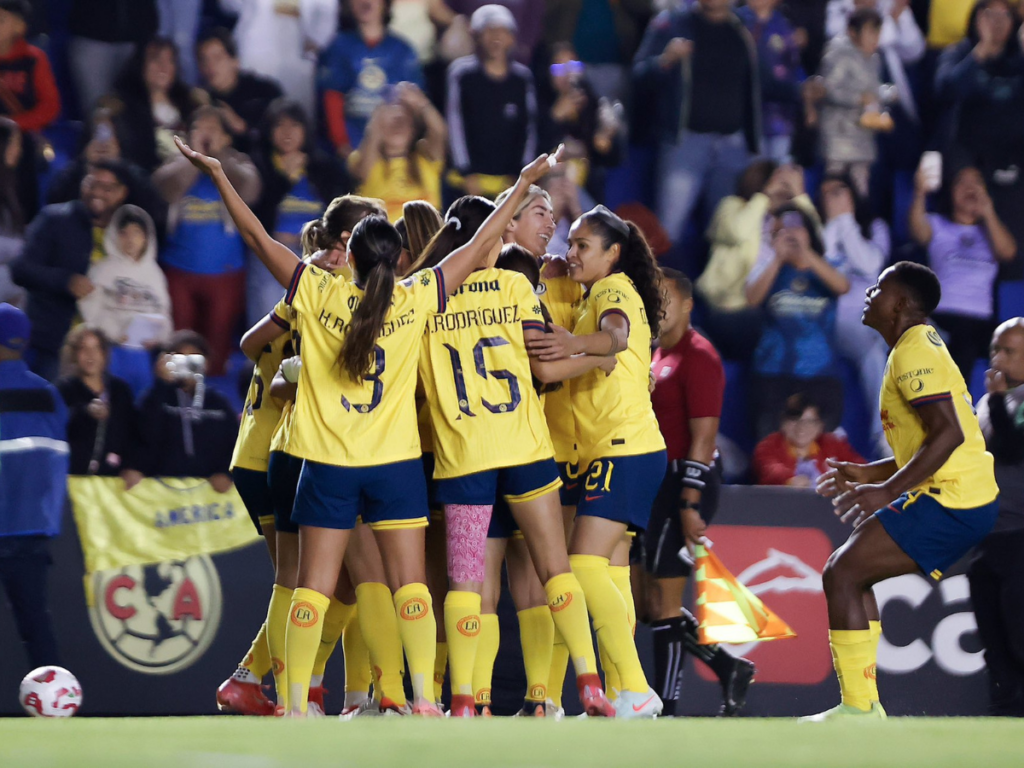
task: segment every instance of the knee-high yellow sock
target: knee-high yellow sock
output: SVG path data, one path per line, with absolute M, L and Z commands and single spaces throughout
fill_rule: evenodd
M 615 701 L 618 697 L 618 693 L 621 689 L 621 681 L 616 667 L 603 644 L 599 635 L 597 641 L 597 647 L 601 665 L 604 675 L 606 695 L 610 701 Z
M 367 646 L 371 663 L 374 669 L 374 679 L 382 697 L 388 698 L 398 706 L 403 706 L 406 702 L 403 680 L 404 672 L 403 651 L 396 613 L 391 592 L 387 586 L 378 582 L 368 582 L 356 586 L 357 604 L 357 613 L 362 635 Z
M 311 688 L 321 685 L 327 662 L 333 653 L 338 642 L 341 638 L 345 627 L 356 613 L 356 604 L 346 605 L 332 596 L 324 620 L 320 643 L 312 671 Z
M 410 583 L 400 588 L 394 595 L 394 606 L 399 620 L 398 626 L 411 678 L 414 700 L 419 701 L 433 701 L 432 681 L 436 649 L 436 638 L 437 632 L 436 621 L 432 608 L 432 600 L 427 586 L 422 583 Z
M 267 622 L 265 621 L 255 637 L 249 651 L 239 666 L 247 670 L 261 680 L 272 668 L 272 664 L 267 635 Z
M 286 660 L 286 632 L 293 590 L 278 584 L 274 584 L 267 618 L 267 638 L 275 681 L 275 686 L 277 693 L 277 704 L 287 710 L 289 705 Z
M 480 634 L 475 659 L 472 680 L 473 692 L 476 704 L 490 706 L 492 702 L 491 694 L 493 670 L 500 643 L 500 634 L 498 618 L 496 614 L 480 614 Z
M 554 631 L 551 664 L 547 682 L 548 697 L 556 707 L 562 707 L 562 695 L 570 654 L 564 639 L 558 629 L 557 625 L 554 625 Z
M 345 667 L 345 685 L 346 697 L 345 706 L 351 706 L 359 703 L 366 698 L 372 680 L 369 654 L 368 649 L 362 634 L 357 608 L 356 613 L 344 628 L 342 639 Z
M 481 603 L 481 595 L 472 592 L 450 590 L 446 597 L 444 607 L 444 620 L 449 652 L 449 666 L 452 695 L 473 695 L 473 674 L 476 655 L 479 644 L 481 625 L 480 615 Z
M 636 613 L 635 604 L 630 576 L 630 566 L 609 566 L 609 574 L 614 584 L 622 596 L 626 606 L 628 619 L 632 633 L 635 637 L 636 625 Z
M 650 689 L 641 665 L 633 638 L 625 603 L 621 594 L 612 581 L 607 558 L 589 555 L 570 555 L 570 563 L 573 571 L 583 588 L 596 632 L 618 674 L 621 690 L 644 693 Z
M 306 713 L 309 686 L 313 666 L 319 646 L 324 619 L 330 604 L 329 597 L 313 590 L 304 588 L 299 588 L 293 591 L 286 634 L 285 665 L 288 673 L 289 711 Z
M 554 637 L 554 625 L 550 608 L 546 606 L 540 606 L 518 611 L 520 637 L 527 683 L 526 701 L 544 703 L 548 696 L 547 685 L 551 667 Z
M 842 702 L 847 705 L 865 711 L 871 709 L 872 695 L 876 695 L 873 688 L 876 671 L 876 652 L 871 630 L 829 630 L 829 638 L 842 695 Z
M 442 698 L 443 686 L 448 660 L 448 646 L 447 642 L 437 642 L 435 651 L 434 672 L 434 691 L 435 701 L 439 702 Z
M 879 643 L 882 634 L 881 621 L 869 621 L 869 630 L 871 634 L 872 646 L 872 659 L 877 661 L 877 654 Z M 877 663 L 870 676 L 871 692 L 871 701 L 880 701 L 877 684 Z
M 555 575 L 544 586 L 554 624 L 565 641 L 577 675 L 597 673 L 597 663 L 590 631 L 588 604 L 583 588 L 575 575 L 571 572 Z

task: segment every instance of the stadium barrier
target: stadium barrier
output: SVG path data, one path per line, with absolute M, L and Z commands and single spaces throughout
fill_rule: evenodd
M 50 599 L 63 663 L 82 681 L 84 715 L 132 715 L 211 714 L 216 686 L 233 671 L 265 616 L 273 573 L 261 542 L 221 554 L 205 554 L 153 565 L 131 564 L 88 577 L 95 599 L 88 606 L 82 577 L 85 567 L 78 532 L 69 515 L 63 534 L 53 542 Z M 829 503 L 806 491 L 782 488 L 725 487 L 719 515 L 709 532 L 717 554 L 728 568 L 797 632 L 798 637 L 739 649 L 759 665 L 758 680 L 751 689 L 745 715 L 788 716 L 818 711 L 837 703 L 838 693 L 827 643 L 826 613 L 820 573 L 829 554 L 850 532 L 832 513 Z M 898 715 L 980 715 L 985 711 L 987 685 L 962 563 L 937 585 L 921 575 L 905 576 L 877 588 L 884 629 L 878 664 L 880 690 L 888 712 Z M 494 677 L 495 709 L 508 714 L 520 706 L 524 686 L 515 610 L 506 591 L 500 607 L 501 645 Z M 7 606 L 0 607 L 0 714 L 18 713 L 17 687 L 27 668 Z M 698 715 L 714 715 L 720 703 L 718 687 L 706 670 L 688 661 L 680 712 Z M 343 665 L 339 662 L 327 667 L 328 710 L 339 710 L 343 695 Z M 646 669 L 652 669 L 649 632 L 641 624 L 636 637 Z M 570 715 L 577 706 L 570 674 L 564 700 Z M 190 516 L 191 525 L 214 525 L 225 516 Z M 91 514 L 114 514 L 96 508 Z

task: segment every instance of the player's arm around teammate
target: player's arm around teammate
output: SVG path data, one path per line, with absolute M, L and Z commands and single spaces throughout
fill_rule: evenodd
M 584 589 L 598 637 L 618 677 L 621 693 L 615 704 L 618 717 L 651 717 L 661 711 L 661 701 L 647 683 L 634 643 L 628 605 L 632 602 L 627 577 L 617 584 L 609 563 L 628 531 L 645 528 L 667 464 L 665 446 L 651 404 L 649 386 L 652 335 L 657 333 L 662 314 L 661 273 L 640 230 L 600 205 L 577 220 L 570 231 L 568 261 L 570 276 L 586 288 L 583 304 L 577 310 L 573 335 L 563 327 L 530 342 L 530 352 L 544 361 L 564 359 L 577 354 L 619 356 L 619 365 L 610 376 L 594 371 L 571 381 L 572 403 L 576 420 L 583 488 L 569 549 L 572 568 Z

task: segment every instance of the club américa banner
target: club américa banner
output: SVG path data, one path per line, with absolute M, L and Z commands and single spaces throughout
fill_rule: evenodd
M 117 477 L 74 476 L 68 482 L 69 494 L 84 555 L 86 574 L 132 566 L 183 560 L 193 556 L 229 551 L 252 543 L 259 538 L 234 485 L 227 493 L 218 493 L 207 480 L 199 478 L 146 478 L 130 490 L 126 490 L 124 481 Z

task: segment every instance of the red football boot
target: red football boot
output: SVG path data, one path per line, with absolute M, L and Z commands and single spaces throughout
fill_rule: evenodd
M 457 695 L 452 696 L 451 706 L 449 713 L 449 717 L 454 718 L 466 718 L 477 717 L 477 713 L 475 703 L 475 699 L 473 695 Z
M 577 676 L 577 683 L 580 699 L 586 714 L 590 717 L 615 717 L 615 708 L 607 698 L 598 674 L 586 674 Z
M 242 682 L 232 677 L 222 683 L 218 689 L 216 696 L 217 706 L 220 711 L 253 716 L 274 716 L 276 708 L 274 703 L 269 700 L 264 693 L 260 684 Z

